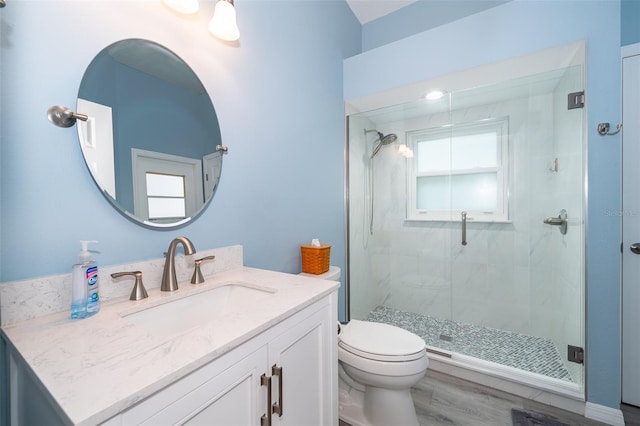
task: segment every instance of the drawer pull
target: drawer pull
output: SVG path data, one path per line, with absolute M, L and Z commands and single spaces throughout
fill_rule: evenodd
M 278 376 L 278 400 L 272 404 L 272 409 L 273 413 L 278 414 L 279 417 L 281 417 L 283 413 L 283 371 L 282 367 L 278 367 L 275 363 L 272 367 L 272 376 Z
M 272 402 L 271 377 L 268 377 L 264 374 L 262 374 L 260 381 L 261 386 L 267 386 L 267 407 L 266 414 L 261 415 L 260 426 L 271 426 L 272 414 L 271 406 Z

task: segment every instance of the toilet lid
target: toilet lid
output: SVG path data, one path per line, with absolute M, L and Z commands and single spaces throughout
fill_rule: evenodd
M 371 322 L 355 320 L 351 320 L 348 324 L 342 327 L 342 331 L 339 337 L 339 345 L 344 349 L 352 353 L 371 359 L 393 361 L 406 361 L 419 358 L 424 355 L 426 345 L 423 339 L 416 335 L 401 328 L 382 323 Z

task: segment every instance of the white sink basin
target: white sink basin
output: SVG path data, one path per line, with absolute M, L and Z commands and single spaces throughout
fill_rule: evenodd
M 156 334 L 170 335 L 182 332 L 204 323 L 217 319 L 229 314 L 243 311 L 259 309 L 260 303 L 267 300 L 275 295 L 278 290 L 237 282 L 223 284 L 214 288 L 178 299 L 173 300 L 135 312 L 121 315 L 125 320 Z

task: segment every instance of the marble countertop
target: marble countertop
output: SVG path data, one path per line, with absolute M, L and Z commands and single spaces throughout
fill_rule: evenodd
M 126 298 L 103 303 L 98 314 L 85 320 L 71 320 L 67 311 L 2 327 L 2 331 L 9 344 L 17 351 L 72 423 L 79 425 L 97 424 L 106 420 L 234 348 L 339 288 L 338 282 L 245 267 L 241 267 L 207 278 L 204 284 L 181 283 L 179 290 L 170 293 L 150 289 L 148 298 L 141 301 L 130 301 Z M 198 293 L 236 281 L 277 290 L 277 295 L 261 305 L 259 310 L 231 312 L 180 333 L 165 335 L 151 332 L 124 319 L 124 315 Z

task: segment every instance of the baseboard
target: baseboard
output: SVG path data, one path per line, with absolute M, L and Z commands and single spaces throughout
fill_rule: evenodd
M 585 411 L 584 416 L 590 419 L 595 420 L 614 426 L 624 426 L 625 424 L 623 413 L 620 409 L 611 408 L 606 406 L 596 404 L 588 402 L 586 402 Z

